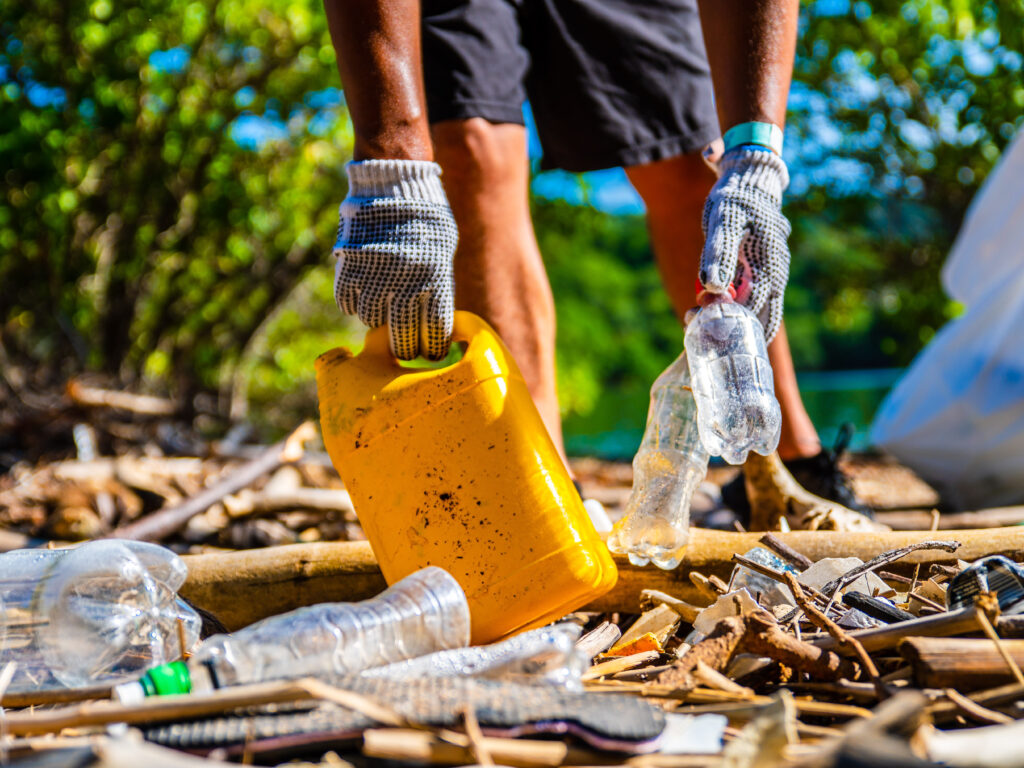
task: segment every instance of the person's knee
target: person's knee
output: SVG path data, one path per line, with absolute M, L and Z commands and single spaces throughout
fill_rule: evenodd
M 708 167 L 698 152 L 670 158 L 649 164 L 633 166 L 626 168 L 628 177 L 643 200 L 650 215 L 657 216 L 661 211 L 671 216 L 678 215 L 680 205 L 692 205 L 701 206 L 715 179 L 714 173 Z
M 463 120 L 446 121 L 434 125 L 432 129 L 436 159 L 442 167 L 448 187 L 476 188 L 485 187 L 493 190 L 497 185 L 506 184 L 524 175 L 526 171 L 525 140 L 525 128 L 514 124 L 493 124 L 479 117 Z

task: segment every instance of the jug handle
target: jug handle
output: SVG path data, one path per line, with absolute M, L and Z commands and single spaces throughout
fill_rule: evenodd
M 452 338 L 452 342 L 464 342 L 470 345 L 481 333 L 494 334 L 493 329 L 481 318 L 473 313 L 466 311 L 455 311 L 454 316 L 454 322 Z M 388 357 L 392 359 L 396 359 L 391 352 L 387 324 L 369 330 L 365 338 L 364 348 L 361 354 L 366 355 Z

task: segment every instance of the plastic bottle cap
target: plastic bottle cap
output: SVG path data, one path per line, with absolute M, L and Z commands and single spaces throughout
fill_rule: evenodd
M 144 686 L 137 681 L 116 685 L 113 690 L 113 698 L 123 705 L 131 705 L 138 704 L 146 698 L 146 691 Z
M 695 279 L 695 284 L 696 298 L 698 305 L 703 306 L 705 302 L 714 296 L 723 296 L 726 294 L 715 294 L 706 289 L 699 279 Z M 726 292 L 732 301 L 737 299 L 737 290 L 731 281 Z
M 157 666 L 151 669 L 138 681 L 147 696 L 186 694 L 192 691 L 191 675 L 187 666 L 183 661 L 178 661 Z

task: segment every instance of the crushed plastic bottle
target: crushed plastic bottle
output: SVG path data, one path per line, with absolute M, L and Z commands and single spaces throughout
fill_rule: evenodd
M 685 348 L 688 356 L 700 437 L 708 454 L 720 456 L 733 465 L 743 464 L 750 450 L 767 456 L 777 448 L 781 432 L 781 410 L 774 393 L 773 377 L 762 327 L 755 315 L 728 295 L 703 293 L 701 308 L 689 323 L 685 335 Z
M 473 677 L 503 680 L 527 684 L 540 683 L 554 685 L 570 690 L 582 690 L 582 675 L 590 661 L 574 646 L 581 633 L 581 627 L 569 622 L 525 632 L 517 636 L 489 645 L 441 651 L 430 655 L 367 670 L 362 674 L 369 677 L 383 677 L 397 680 L 427 677 Z
M 738 564 L 734 569 L 730 582 L 730 590 L 744 589 L 762 605 L 769 608 L 781 604 L 795 605 L 795 599 L 788 587 L 762 574 Z M 764 547 L 755 547 L 742 555 L 747 559 L 781 572 L 787 571 L 795 575 L 799 573 L 794 567 L 787 563 L 774 553 Z
M 156 545 L 116 540 L 99 540 L 68 549 L 44 550 L 20 550 L 0 555 L 0 597 L 4 606 L 0 627 L 0 663 L 17 662 L 15 674 L 8 689 L 13 692 L 48 688 L 77 687 L 119 682 L 136 677 L 147 668 L 178 659 L 198 641 L 201 621 L 195 611 L 178 599 L 176 592 L 185 581 L 186 569 L 182 560 L 169 550 Z M 179 623 L 187 646 L 179 647 Z
M 454 578 L 440 567 L 427 567 L 408 576 L 372 599 L 356 603 L 323 603 L 267 618 L 230 635 L 215 635 L 204 641 L 185 665 L 179 662 L 150 670 L 139 682 L 118 687 L 118 696 L 124 701 L 132 701 L 140 696 L 208 690 L 239 684 L 330 674 L 352 673 L 448 649 L 463 647 L 469 643 L 470 619 L 466 596 Z
M 625 515 L 614 527 L 608 539 L 610 551 L 627 555 L 631 563 L 640 566 L 651 563 L 665 570 L 675 568 L 679 563 L 689 537 L 689 512 L 693 491 L 706 475 L 709 456 L 698 435 L 694 398 L 690 388 L 690 371 L 685 350 L 657 379 L 652 386 L 647 423 L 641 446 L 633 461 L 634 480 Z

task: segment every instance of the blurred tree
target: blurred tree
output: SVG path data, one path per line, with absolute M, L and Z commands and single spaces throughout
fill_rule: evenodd
M 0 338 L 9 363 L 28 363 L 41 383 L 86 369 L 102 371 L 131 386 L 153 379 L 185 400 L 198 390 L 230 389 L 232 374 L 249 339 L 267 314 L 312 265 L 325 262 L 337 203 L 346 193 L 342 167 L 351 143 L 319 0 L 224 0 L 215 4 L 188 0 L 95 0 L 83 3 L 13 0 L 5 3 L 0 32 L 0 284 L 4 285 Z
M 794 265 L 786 312 L 798 365 L 840 368 L 905 364 L 959 308 L 943 296 L 938 273 L 973 196 L 1024 121 L 1024 83 L 1021 53 L 1024 49 L 1024 3 L 1020 0 L 939 2 L 935 0 L 817 0 L 804 5 L 786 138 L 793 176 L 786 211 L 794 225 L 793 243 Z

